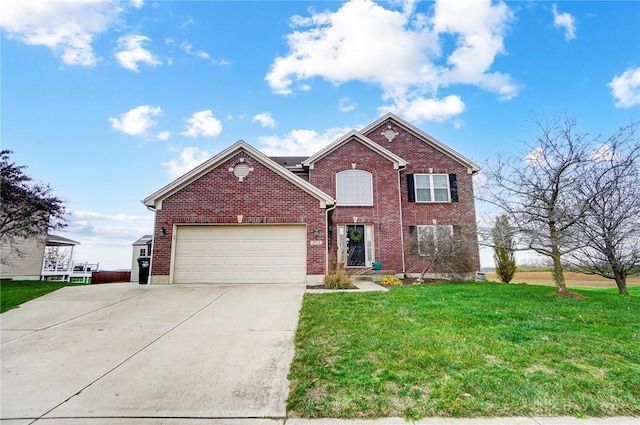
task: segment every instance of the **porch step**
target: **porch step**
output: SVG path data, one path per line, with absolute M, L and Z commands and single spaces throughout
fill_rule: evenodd
M 365 270 L 358 271 L 353 274 L 354 281 L 368 281 L 379 282 L 386 275 L 391 275 L 396 276 L 396 270 L 383 270 L 363 269 Z

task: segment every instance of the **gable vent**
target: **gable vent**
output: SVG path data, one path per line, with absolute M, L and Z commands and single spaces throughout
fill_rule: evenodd
M 248 164 L 244 162 L 240 162 L 234 166 L 231 170 L 241 183 L 247 175 L 254 170 Z

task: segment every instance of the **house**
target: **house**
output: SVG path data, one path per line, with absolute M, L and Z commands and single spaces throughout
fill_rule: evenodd
M 139 269 L 138 258 L 141 257 L 150 256 L 151 254 L 152 241 L 153 237 L 152 235 L 144 235 L 133 243 L 132 255 L 131 262 L 131 273 L 130 282 L 138 282 L 139 278 Z
M 242 140 L 141 201 L 156 212 L 150 283 L 321 283 L 332 258 L 348 267 L 369 268 L 376 263 L 400 276 L 420 273 L 425 254 L 411 248 L 408 242 L 429 230 L 447 229 L 458 238 L 472 242 L 472 249 L 464 254 L 470 257 L 469 273 L 479 269 L 472 177 L 480 170 L 476 164 L 411 124 L 392 114 L 386 114 L 360 131 L 351 131 L 310 157 L 268 157 Z
M 87 283 L 90 279 L 92 272 L 98 270 L 99 264 L 91 264 L 84 262 L 74 262 L 73 257 L 74 247 L 81 243 L 58 235 L 47 234 L 40 237 L 34 237 L 15 241 L 12 250 L 10 246 L 2 246 L 2 256 L 3 262 L 0 268 L 0 279 L 23 280 L 60 280 L 64 281 L 77 280 Z

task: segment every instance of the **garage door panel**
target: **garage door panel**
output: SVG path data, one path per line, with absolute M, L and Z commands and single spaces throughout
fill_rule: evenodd
M 173 281 L 177 283 L 304 283 L 306 276 L 306 227 L 302 225 L 235 225 L 233 226 L 178 226 L 174 248 Z

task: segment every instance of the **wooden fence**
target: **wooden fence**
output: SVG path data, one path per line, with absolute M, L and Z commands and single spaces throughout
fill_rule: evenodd
M 131 271 L 97 271 L 92 273 L 91 280 L 91 284 L 113 283 L 116 282 L 130 282 Z

